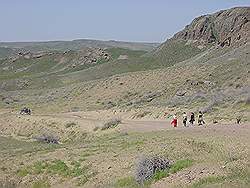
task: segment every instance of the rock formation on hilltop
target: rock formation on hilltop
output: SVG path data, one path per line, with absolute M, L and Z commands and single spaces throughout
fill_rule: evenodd
M 249 31 L 250 26 L 249 22 L 250 18 L 250 7 L 238 7 L 227 10 L 223 10 L 213 14 L 201 16 L 193 20 L 191 24 L 187 25 L 183 30 L 174 35 L 173 40 L 180 39 L 187 40 L 193 43 L 203 44 L 204 45 L 212 43 L 218 43 L 221 47 L 234 45 L 236 43 L 240 45 L 246 43 L 249 39 L 250 32 Z

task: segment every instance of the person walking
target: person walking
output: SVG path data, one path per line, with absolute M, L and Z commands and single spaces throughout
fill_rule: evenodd
M 183 114 L 183 124 L 185 128 L 187 125 L 187 115 L 185 111 Z
M 172 121 L 171 120 L 171 125 L 174 125 L 172 126 L 177 127 L 177 117 L 178 116 L 174 115 Z
M 194 125 L 195 120 L 195 116 L 194 112 L 191 112 L 190 120 L 189 121 L 191 125 Z
M 198 120 L 198 124 L 199 126 L 205 124 L 204 117 L 203 113 L 200 111 L 199 110 Z

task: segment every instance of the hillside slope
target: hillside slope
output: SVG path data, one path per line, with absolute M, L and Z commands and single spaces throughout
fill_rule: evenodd
M 110 41 L 93 40 L 89 39 L 77 39 L 79 40 L 65 41 L 58 41 L 36 42 L 0 42 L 0 47 L 4 49 L 4 48 L 8 49 L 9 48 L 15 50 L 13 51 L 17 51 L 21 49 L 25 49 L 32 52 L 48 51 L 55 50 L 59 51 L 72 50 L 79 50 L 83 48 L 91 48 L 89 47 L 96 48 L 123 48 L 133 50 L 151 51 L 152 50 L 160 44 L 156 43 L 152 43 L 134 42 L 127 42 L 110 40 Z
M 73 109 L 84 110 L 109 109 L 122 109 L 126 111 L 133 109 L 150 109 L 156 106 L 161 112 L 165 107 L 173 110 L 184 109 L 196 111 L 201 110 L 215 116 L 218 109 L 222 110 L 219 116 L 228 118 L 228 114 L 238 111 L 247 119 L 247 113 L 246 111 L 249 107 L 249 61 L 249 38 L 242 34 L 241 38 L 231 45 L 219 46 L 217 42 L 208 42 L 204 43 L 204 39 L 193 38 L 195 42 L 190 42 L 191 38 L 182 38 L 181 32 L 171 39 L 162 44 L 159 48 L 152 53 L 145 55 L 145 51 L 136 51 L 117 48 L 106 49 L 106 52 L 111 60 L 94 66 L 65 69 L 68 65 L 73 66 L 72 62 L 80 62 L 76 52 L 69 52 L 75 54 L 73 58 L 69 59 L 63 65 L 63 72 L 57 62 L 54 64 L 50 62 L 58 56 L 45 61 L 48 69 L 41 70 L 42 61 L 33 62 L 29 60 L 22 65 L 29 70 L 29 67 L 35 66 L 40 72 L 32 72 L 28 75 L 24 76 L 19 73 L 6 72 L 3 68 L 7 66 L 8 62 L 4 61 L 1 62 L 2 74 L 0 84 L 2 91 L 1 93 L 2 101 L 0 105 L 5 108 L 14 107 L 20 107 L 24 105 L 28 105 L 46 111 L 72 111 Z M 229 14 L 236 18 L 240 15 L 244 15 L 248 12 L 249 8 L 236 8 L 209 15 L 212 17 L 219 17 L 225 14 Z M 185 29 L 195 27 L 197 20 L 203 20 L 204 16 L 196 19 Z M 244 30 L 238 29 L 239 33 L 244 33 L 246 29 L 250 29 L 243 24 L 249 24 L 249 22 L 242 22 Z M 201 48 L 201 43 L 206 46 Z M 20 66 L 22 62 L 15 65 Z M 221 31 L 227 30 L 222 28 Z
M 177 33 L 170 39 L 165 42 L 154 51 L 153 54 L 158 60 L 164 64 L 171 65 L 187 59 L 207 49 L 212 46 L 217 46 L 218 48 L 229 47 L 238 47 L 248 42 L 250 38 L 249 30 L 250 26 L 250 7 L 237 7 L 232 9 L 224 10 L 220 11 L 213 14 L 201 16 L 196 18 L 188 25 L 181 31 Z
M 237 45 L 245 44 L 247 40 L 249 40 L 250 35 L 249 32 L 250 22 L 249 24 L 250 16 L 250 7 L 237 7 L 232 9 L 224 10 L 220 11 L 213 14 L 201 16 L 193 20 L 191 24 L 186 26 L 184 30 L 181 31 L 174 35 L 173 40 L 183 39 L 184 40 L 190 40 L 191 42 L 206 45 L 210 43 L 216 43 L 222 47 L 226 45 L 229 46 L 239 44 Z

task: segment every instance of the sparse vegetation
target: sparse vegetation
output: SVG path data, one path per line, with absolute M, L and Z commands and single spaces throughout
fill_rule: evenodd
M 101 130 L 104 130 L 117 127 L 120 123 L 121 125 L 121 121 L 122 122 L 120 118 L 114 118 L 112 119 L 107 121 L 103 126 L 102 128 L 101 126 Z
M 66 128 L 68 128 L 73 127 L 77 125 L 75 122 L 70 122 L 66 124 L 65 127 Z
M 151 184 L 156 182 L 164 178 L 170 176 L 168 175 L 176 173 L 179 171 L 192 165 L 192 161 L 190 160 L 181 160 L 177 161 L 172 165 L 170 165 L 169 161 L 168 163 L 163 159 L 157 158 L 159 157 L 154 157 L 154 160 L 152 157 L 150 160 L 145 158 L 141 161 L 142 163 L 139 162 L 139 166 L 137 168 L 143 169 L 143 173 L 140 169 L 139 175 L 138 173 L 135 178 L 131 177 L 127 177 L 116 180 L 115 187 L 129 187 L 133 188 L 146 187 L 150 187 Z M 154 163 L 155 165 L 152 164 Z
M 44 136 L 36 137 L 35 139 L 40 142 L 43 142 L 49 144 L 59 144 L 59 138 L 56 137 L 52 135 L 42 135 Z
M 74 161 L 69 165 L 64 162 L 65 161 L 59 160 L 56 160 L 48 162 L 44 161 L 39 161 L 30 166 L 22 168 L 17 171 L 17 175 L 20 177 L 24 177 L 29 175 L 48 174 L 55 174 L 59 175 L 63 177 L 71 177 L 69 178 L 79 177 L 79 182 L 76 184 L 80 184 L 82 185 L 87 182 L 90 177 L 94 175 L 94 174 L 89 172 L 87 166 L 82 166 L 80 162 Z M 33 186 L 41 186 L 50 185 L 46 182 L 42 181 L 38 181 L 33 184 Z
M 118 179 L 115 184 L 115 187 L 119 187 L 118 188 L 120 187 L 129 188 L 127 187 L 132 188 L 139 188 L 140 186 L 135 180 L 133 177 L 127 177 L 119 179 Z
M 225 179 L 225 177 L 221 176 L 208 176 L 210 177 L 203 178 L 201 179 L 197 182 L 192 185 L 192 188 L 196 188 L 205 187 L 207 185 L 212 185 L 214 184 L 223 182 Z
M 39 181 L 37 181 L 32 184 L 32 188 L 49 188 L 50 186 L 50 185 L 47 181 L 41 180 Z
M 169 170 L 169 174 L 170 173 L 172 174 L 177 172 L 192 165 L 193 161 L 192 163 L 192 160 L 186 159 L 182 160 L 179 160 L 174 163 Z
M 29 172 L 25 167 L 24 169 L 20 169 L 17 171 L 17 175 L 20 177 L 24 177 L 28 175 L 29 173 Z
M 132 118 L 135 119 L 139 119 L 144 117 L 152 113 L 148 111 L 142 111 L 144 112 L 139 112 L 133 115 Z

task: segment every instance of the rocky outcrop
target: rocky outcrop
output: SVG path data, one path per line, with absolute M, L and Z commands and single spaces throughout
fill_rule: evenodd
M 221 46 L 221 47 L 234 45 L 235 44 L 242 44 L 246 43 L 249 39 L 250 31 L 250 26 L 249 22 L 250 18 L 250 7 L 238 7 L 230 9 L 221 11 L 210 15 L 201 16 L 193 20 L 191 24 L 187 25 L 183 30 L 174 35 L 173 40 L 177 40 L 179 39 L 186 40 L 190 42 L 199 44 L 204 45 L 213 43 Z

